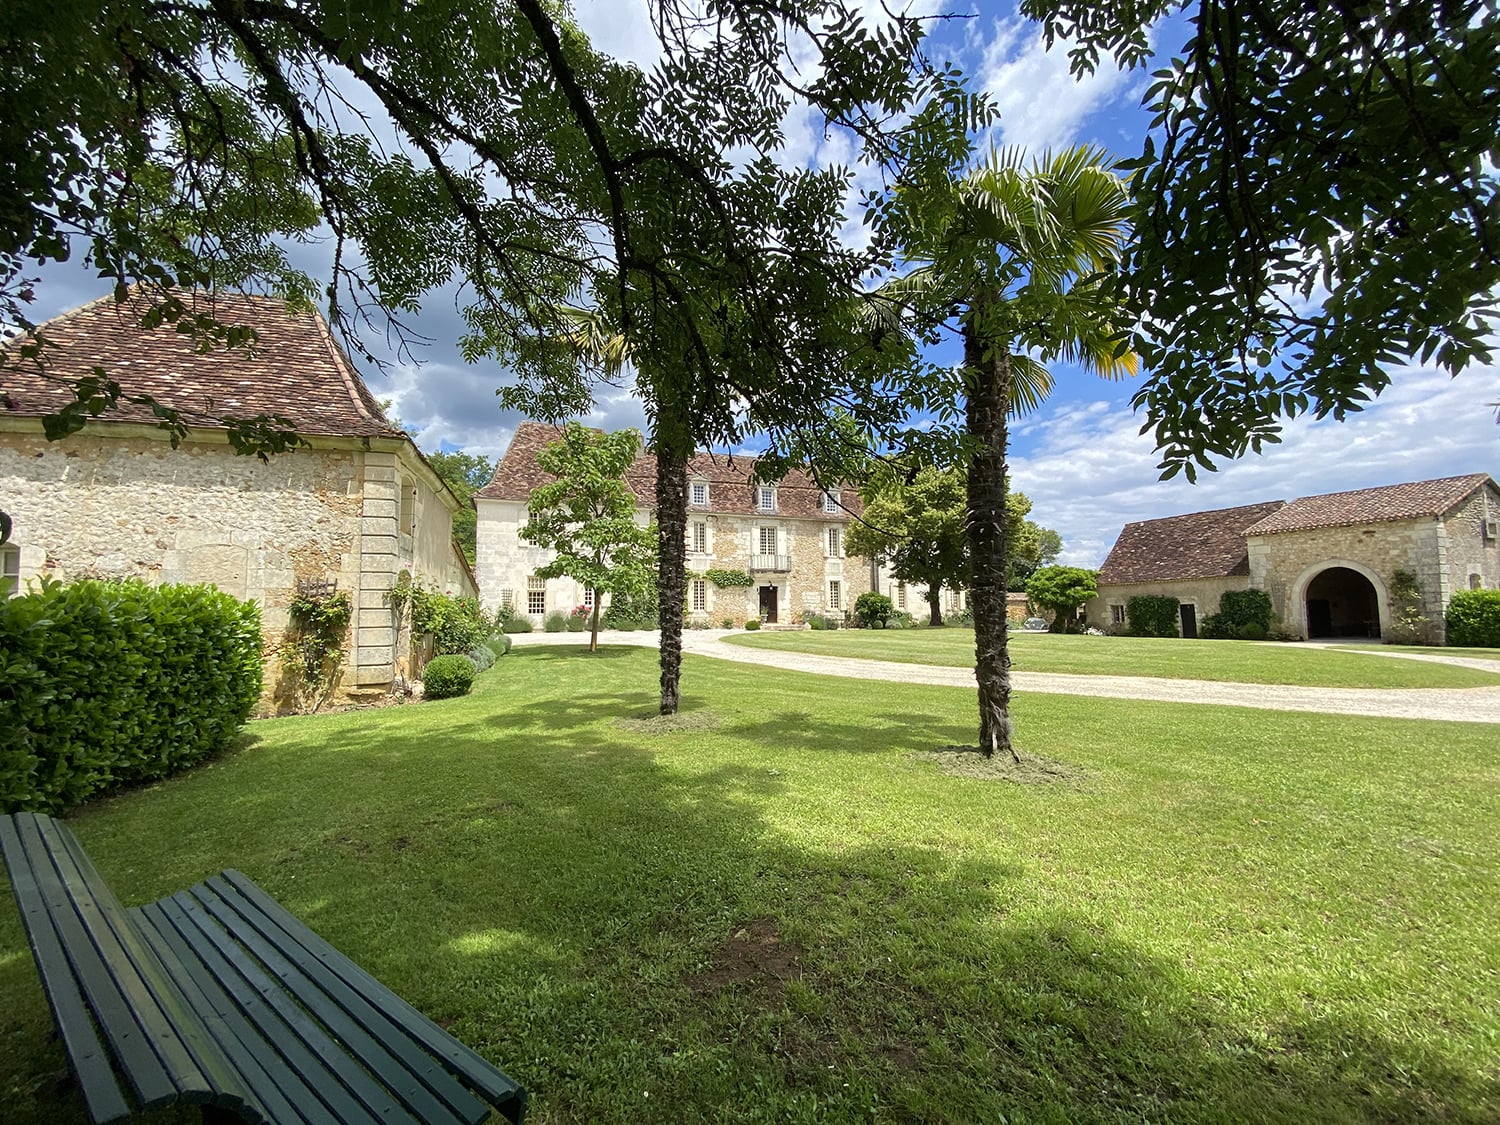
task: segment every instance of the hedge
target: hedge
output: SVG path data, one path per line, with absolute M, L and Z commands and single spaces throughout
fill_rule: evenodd
M 468 656 L 459 654 L 448 654 L 435 657 L 427 663 L 423 671 L 424 699 L 437 700 L 462 696 L 469 693 L 477 673 L 476 665 Z
M 1239 639 L 1264 640 L 1270 627 L 1272 612 L 1272 606 L 1269 594 L 1261 589 L 1247 589 L 1242 591 L 1226 591 L 1221 595 L 1218 612 L 1203 618 L 1199 625 L 1199 636 L 1205 639 Z
M 1446 615 L 1447 642 L 1450 646 L 1469 647 L 1500 647 L 1500 590 L 1469 590 L 1453 593 Z
M 1129 634 L 1133 636 L 1150 637 L 1175 637 L 1179 635 L 1179 602 L 1177 598 L 1165 595 L 1138 595 L 1129 599 L 1126 608 Z
M 262 686 L 262 640 L 258 608 L 210 587 L 89 580 L 66 585 L 48 581 L 37 591 L 0 602 L 0 799 L 3 811 L 64 811 L 108 789 L 176 774 L 224 748 L 258 703 Z

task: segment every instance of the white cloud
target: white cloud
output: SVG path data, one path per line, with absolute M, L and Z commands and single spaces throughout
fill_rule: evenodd
M 1302 417 L 1287 424 L 1281 444 L 1222 466 L 1218 473 L 1200 473 L 1196 485 L 1179 478 L 1160 482 L 1152 438 L 1138 433 L 1143 420 L 1124 407 L 1104 402 L 1075 402 L 1044 411 L 1018 430 L 1012 460 L 1013 486 L 1033 500 L 1032 519 L 1061 533 L 1065 546 L 1062 562 L 1098 567 L 1126 522 L 1279 499 L 1478 472 L 1500 475 L 1500 430 L 1487 403 L 1500 397 L 1500 364 L 1473 368 L 1454 379 L 1439 371 L 1411 368 L 1395 371 L 1391 387 L 1363 412 L 1341 423 Z
M 1088 117 L 1132 87 L 1132 77 L 1105 59 L 1094 73 L 1077 79 L 1069 72 L 1068 42 L 1059 39 L 1050 51 L 1045 48 L 1041 25 L 1018 16 L 995 21 L 993 35 L 985 45 L 977 76 L 980 87 L 989 93 L 1000 112 L 997 140 L 1006 145 L 1019 145 L 1035 153 L 1073 144 Z

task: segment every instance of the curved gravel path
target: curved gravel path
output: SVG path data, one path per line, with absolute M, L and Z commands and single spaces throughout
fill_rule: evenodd
M 1015 691 L 1168 702 L 1235 706 L 1259 709 L 1443 721 L 1500 724 L 1500 686 L 1472 688 L 1366 689 L 1232 683 L 1160 678 L 1012 672 Z M 819 675 L 931 685 L 974 688 L 972 669 L 825 656 L 723 643 L 724 630 L 687 630 L 683 636 L 684 653 Z M 1447 663 L 1500 673 L 1500 662 L 1429 654 L 1401 654 L 1349 648 L 1373 656 Z M 601 643 L 657 647 L 657 632 L 601 632 Z M 575 633 L 513 635 L 515 644 L 577 644 L 587 636 Z

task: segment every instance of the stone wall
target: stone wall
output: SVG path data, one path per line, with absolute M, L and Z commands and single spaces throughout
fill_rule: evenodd
M 1489 589 L 1500 589 L 1500 535 L 1488 536 L 1484 532 L 1487 523 L 1500 532 L 1500 492 L 1486 486 L 1446 520 L 1443 571 L 1446 580 L 1443 607 L 1444 613 L 1453 592 L 1474 588 Z
M 1293 633 L 1307 636 L 1307 587 L 1317 576 L 1332 567 L 1343 567 L 1364 575 L 1375 589 L 1381 636 L 1388 636 L 1391 627 L 1390 586 L 1395 570 L 1413 572 L 1423 593 L 1424 611 L 1440 628 L 1444 602 L 1443 527 L 1438 518 L 1427 518 L 1282 533 L 1248 538 L 1252 585 L 1269 592 L 1274 615 Z
M 1088 626 L 1114 631 L 1124 630 L 1129 622 L 1115 622 L 1112 607 L 1126 608 L 1130 599 L 1137 596 L 1168 596 L 1176 598 L 1180 603 L 1194 606 L 1196 618 L 1200 625 L 1204 617 L 1218 612 L 1222 594 L 1228 591 L 1240 591 L 1250 587 L 1251 579 L 1242 576 L 1230 577 L 1186 579 L 1170 582 L 1100 584 L 1099 593 L 1082 608 Z

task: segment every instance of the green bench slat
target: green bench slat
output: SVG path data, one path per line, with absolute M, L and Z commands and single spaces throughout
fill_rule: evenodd
M 237 1001 L 246 996 L 246 989 L 264 1003 L 252 1009 L 242 1004 L 242 1009 L 266 1032 L 269 1040 L 284 1054 L 341 1120 L 387 1122 L 412 1120 L 384 1087 L 362 1070 L 343 1048 L 273 979 L 236 957 L 237 949 L 234 943 L 188 892 L 181 892 L 161 902 L 181 911 L 188 928 L 178 928 L 197 954 L 205 960 Z M 318 1062 L 317 1070 L 303 1069 L 308 1053 Z
M 136 1008 L 131 991 L 144 992 L 140 986 L 133 990 L 117 978 L 106 958 L 120 953 L 106 934 L 91 934 L 54 860 L 55 856 L 46 846 L 35 817 L 18 824 L 24 854 L 38 876 L 49 911 L 75 975 L 95 1015 L 101 1036 L 125 1071 L 139 1101 L 148 1108 L 172 1103 L 179 1094 L 171 1072 L 153 1049 L 152 1040 L 162 1029 L 161 1013 L 152 1011 L 148 1000 L 144 1008 Z M 107 940 L 104 948 L 97 944 L 98 937 Z
M 430 1055 L 423 1051 L 348 986 L 307 955 L 295 942 L 222 879 L 212 878 L 188 891 L 265 970 L 281 980 L 285 988 L 393 1092 L 419 1120 L 435 1125 L 480 1125 L 489 1117 L 489 1108 L 472 1095 Z
M 313 1091 L 253 1026 L 216 979 L 177 932 L 159 902 L 128 911 L 146 939 L 171 955 L 183 971 L 182 987 L 194 1005 L 213 1012 L 217 1019 L 209 1024 L 227 1059 L 233 1064 L 261 1104 L 265 1121 L 289 1125 L 335 1125 L 335 1121 Z
M 513 1122 L 521 1122 L 525 1107 L 525 1091 L 495 1066 L 456 1039 L 313 932 L 242 873 L 228 869 L 219 876 L 315 959 L 388 1017 L 470 1087 Z
M 22 916 L 29 943 L 60 1036 L 91 1117 L 102 1124 L 125 1119 L 132 1112 L 114 1073 L 61 944 L 33 869 L 21 859 L 25 854 L 14 819 L 0 816 L 0 850 Z

